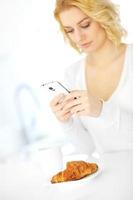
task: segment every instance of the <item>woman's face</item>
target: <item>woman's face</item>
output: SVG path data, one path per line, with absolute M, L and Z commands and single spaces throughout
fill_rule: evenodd
M 60 19 L 66 33 L 72 42 L 74 42 L 78 48 L 82 49 L 85 53 L 93 52 L 98 50 L 106 42 L 107 38 L 106 32 L 105 31 L 100 25 L 100 24 L 95 21 L 94 21 L 81 11 L 79 8 L 75 7 L 71 7 L 70 9 L 65 10 L 60 13 Z

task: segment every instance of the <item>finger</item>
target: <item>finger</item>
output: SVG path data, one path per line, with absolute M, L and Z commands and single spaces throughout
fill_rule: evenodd
M 58 95 L 54 97 L 50 103 L 51 108 L 52 107 L 56 105 L 62 101 L 62 100 L 65 96 L 65 95 L 61 93 L 61 94 Z
M 81 104 L 80 99 L 75 99 L 71 101 L 65 104 L 67 105 L 63 106 L 63 110 L 68 110 L 69 108 L 69 110 L 73 107 Z
M 79 99 L 81 103 L 82 104 L 87 105 L 91 104 L 90 103 L 88 96 L 83 96 L 79 98 Z
M 70 108 L 68 108 L 70 107 L 66 108 L 61 104 L 63 103 L 60 103 L 56 104 L 56 105 L 52 107 L 52 110 L 54 113 L 58 112 L 62 112 L 63 114 L 67 112 L 70 112 Z
M 58 112 L 56 115 L 57 118 L 62 121 L 65 120 L 66 120 L 72 116 L 73 115 L 69 112 L 64 113 L 62 112 Z
M 53 112 L 55 113 L 62 110 L 62 105 L 61 104 L 57 104 L 57 105 L 52 107 Z
M 88 116 L 86 112 L 84 111 L 86 110 L 81 110 L 83 111 L 79 111 L 74 114 L 77 116 L 86 116 L 87 115 Z
M 54 109 L 52 109 L 55 114 L 58 115 L 64 115 L 69 112 L 70 112 L 70 109 L 63 109 L 62 105 L 60 104 L 59 104 L 54 107 L 52 108 Z
M 66 96 L 64 99 L 64 102 L 70 100 L 81 96 L 82 91 L 78 90 L 74 90 L 76 91 L 72 91 L 68 94 Z
M 76 91 L 72 91 L 64 98 L 63 102 L 64 104 L 69 100 L 77 99 L 81 98 L 88 97 L 87 91 L 83 90 L 74 90 Z
M 73 114 L 84 111 L 85 110 L 83 106 L 84 105 L 78 105 L 76 106 L 71 109 L 71 113 Z
M 66 114 L 65 114 L 62 119 L 64 121 L 65 119 L 65 121 L 71 117 L 71 113 L 70 112 Z
M 73 100 L 75 98 L 73 94 L 71 93 L 70 93 L 66 95 L 63 101 L 63 104 L 65 104 L 69 101 Z

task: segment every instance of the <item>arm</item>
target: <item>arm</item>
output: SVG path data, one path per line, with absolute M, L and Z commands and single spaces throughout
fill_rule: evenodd
M 67 141 L 74 145 L 75 151 L 78 153 L 84 153 L 89 154 L 89 155 L 93 153 L 95 149 L 93 141 L 89 132 L 85 128 L 78 117 L 74 116 L 73 115 L 69 110 L 63 110 L 62 106 L 63 98 L 64 98 L 61 94 L 57 96 L 51 101 L 51 108 L 53 112 L 58 120 L 67 138 Z
M 83 125 L 81 121 L 78 117 L 75 116 L 70 119 L 67 122 L 63 123 L 60 122 L 61 128 L 62 126 L 63 131 L 66 135 L 69 142 L 74 145 L 75 152 L 78 153 L 84 153 L 90 155 L 95 151 L 95 145 L 91 135 L 88 131 Z
M 95 150 L 95 146 L 91 136 L 87 129 L 84 127 L 79 117 L 73 116 L 73 112 L 72 114 L 69 109 L 65 111 L 65 110 L 61 109 L 63 108 L 63 104 L 62 103 L 64 99 L 64 96 L 60 94 L 51 101 L 51 107 L 63 130 L 65 132 L 69 142 L 75 145 L 75 151 L 82 153 L 87 153 L 91 154 Z M 74 71 L 79 69 L 77 65 L 75 65 L 75 68 L 73 72 L 73 66 L 71 72 L 71 67 L 69 68 L 70 70 L 66 70 L 65 77 L 65 81 L 62 83 L 70 90 L 72 90 L 76 88 L 77 86 L 74 84 L 78 81 L 75 82 L 75 79 L 77 72 Z

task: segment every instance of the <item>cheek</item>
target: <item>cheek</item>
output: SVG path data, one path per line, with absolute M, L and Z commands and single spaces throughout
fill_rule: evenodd
M 69 37 L 70 39 L 69 40 L 75 43 L 77 42 L 76 39 L 77 38 L 73 35 Z
M 68 40 L 74 43 L 76 43 L 76 39 L 74 35 L 75 34 L 68 36 L 67 35 Z
M 92 28 L 92 36 L 96 38 L 98 40 L 102 40 L 106 39 L 106 33 L 104 29 L 99 25 L 98 24 L 94 24 Z
M 102 47 L 102 46 L 106 41 L 107 38 L 104 30 L 102 30 L 102 29 L 98 31 L 95 37 L 96 38 L 96 42 L 98 46 L 98 47 Z

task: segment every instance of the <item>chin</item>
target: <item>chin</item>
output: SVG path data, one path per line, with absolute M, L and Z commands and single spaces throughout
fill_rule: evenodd
M 96 45 L 92 45 L 87 48 L 84 48 L 83 51 L 85 53 L 91 53 L 95 52 L 99 50 L 100 46 Z
M 96 49 L 94 48 L 87 48 L 82 50 L 84 51 L 82 52 L 87 53 L 91 53 L 96 51 Z

